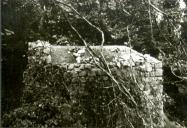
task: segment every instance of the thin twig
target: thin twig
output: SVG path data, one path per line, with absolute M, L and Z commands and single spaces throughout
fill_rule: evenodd
M 105 41 L 104 34 L 104 32 L 98 27 L 93 24 L 83 16 L 73 7 L 60 1 L 56 0 L 57 2 L 72 9 L 75 13 L 85 21 L 91 26 L 97 30 L 101 33 L 102 41 L 101 42 L 101 46 L 103 46 Z
M 129 28 L 129 24 L 126 29 L 127 30 L 128 42 L 129 46 L 130 44 L 130 48 L 132 48 L 131 41 L 130 33 Z
M 111 72 L 107 63 L 102 52 L 101 53 L 102 58 L 101 58 L 95 54 L 95 52 L 89 47 L 87 43 L 79 33 L 76 29 L 70 22 L 66 16 L 65 14 L 65 17 L 68 22 L 68 23 L 72 29 L 78 36 L 82 41 L 87 49 L 93 60 L 96 66 L 109 76 L 113 82 L 117 85 L 118 89 L 128 98 L 129 98 L 131 102 L 132 100 L 132 102 L 137 108 L 137 104 L 133 97 L 125 86 L 120 84 L 111 73 Z M 73 7 L 62 2 L 57 1 L 57 2 L 66 6 L 70 8 L 78 15 L 90 25 L 98 30 L 102 33 L 102 38 L 101 47 L 103 47 L 104 41 L 104 33 L 97 27 L 90 22 L 85 18 L 75 9 Z M 97 57 L 100 60 L 103 65 L 107 67 L 107 70 L 105 69 L 99 64 L 98 63 L 96 59 Z
M 167 16 L 168 16 L 168 14 L 164 12 L 154 5 L 150 2 L 149 1 L 149 5 L 157 11 Z
M 151 10 L 150 5 L 151 7 L 151 2 L 152 1 L 148 0 L 149 6 L 149 11 L 148 9 L 150 23 L 151 29 L 150 27 L 151 31 L 151 39 L 153 43 L 154 40 L 153 29 L 152 18 L 151 14 Z

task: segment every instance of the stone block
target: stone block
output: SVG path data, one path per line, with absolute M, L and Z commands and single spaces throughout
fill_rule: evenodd
M 146 76 L 153 77 L 162 77 L 163 73 L 163 70 L 161 69 L 156 69 L 155 71 L 149 72 L 145 72 Z
M 67 70 L 68 69 L 68 65 L 66 64 L 61 64 L 60 67 L 66 69 Z
M 79 68 L 81 70 L 85 69 L 85 65 L 83 64 L 81 64 Z
M 80 68 L 74 68 L 75 73 L 76 72 L 80 72 L 81 71 Z
M 116 75 L 116 72 L 117 70 L 113 68 L 112 67 L 111 71 L 113 75 Z
M 83 70 L 84 71 L 80 71 L 79 74 L 79 76 L 82 76 L 80 77 L 85 76 L 87 75 L 87 72 Z
M 69 64 L 68 67 L 69 70 L 73 70 L 74 68 L 74 64 Z
M 109 68 L 113 68 L 114 67 L 114 63 L 112 62 L 111 62 L 108 64 Z
M 72 71 L 72 76 L 73 78 L 78 77 L 78 72 L 74 71 L 73 73 Z
M 75 68 L 79 68 L 80 66 L 80 64 L 75 63 L 74 66 Z
M 92 69 L 92 65 L 90 64 L 85 64 L 85 69 L 91 70 Z
M 96 76 L 96 72 L 95 71 L 91 71 L 89 72 L 88 73 L 88 77 L 92 77 Z
M 157 68 L 162 68 L 163 66 L 161 62 L 157 63 L 154 63 L 154 67 Z

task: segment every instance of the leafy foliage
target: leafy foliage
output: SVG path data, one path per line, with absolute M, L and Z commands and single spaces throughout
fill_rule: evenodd
M 29 55 L 31 56 L 30 61 L 26 70 L 24 74 L 24 80 L 25 86 L 23 90 L 23 95 L 21 101 L 21 106 L 3 115 L 3 121 L 2 123 L 4 127 L 91 127 L 120 127 L 124 125 L 128 127 L 136 127 L 144 125 L 141 118 L 147 118 L 148 115 L 144 114 L 145 111 L 142 102 L 145 100 L 138 96 L 143 95 L 134 82 L 129 78 L 121 77 L 125 75 L 119 74 L 115 77 L 120 80 L 124 79 L 125 83 L 122 83 L 130 89 L 133 96 L 138 104 L 142 104 L 139 108 L 136 108 L 132 102 L 116 87 L 112 88 L 106 88 L 113 85 L 112 81 L 100 71 L 96 72 L 104 75 L 99 77 L 97 76 L 90 77 L 90 81 L 85 78 L 84 79 L 88 81 L 85 85 L 81 83 L 83 77 L 77 79 L 76 83 L 70 80 L 72 74 L 68 72 L 66 68 L 55 65 L 47 64 L 45 60 L 41 59 L 47 54 L 43 52 L 42 47 L 39 47 L 40 51 L 33 49 Z M 37 58 L 32 58 L 32 55 L 39 55 L 35 57 Z M 141 116 L 139 115 L 141 110 Z M 102 80 L 106 79 L 105 82 Z
M 184 10 L 179 10 L 179 3 L 172 0 L 159 0 L 155 1 L 151 0 L 94 0 L 65 0 L 62 2 L 75 8 L 78 12 L 92 23 L 100 28 L 104 32 L 105 42 L 106 45 L 127 45 L 141 52 L 150 54 L 162 60 L 166 66 L 170 66 L 173 74 L 181 80 L 186 75 L 187 51 L 187 45 L 184 38 L 183 39 L 180 33 L 180 21 L 183 17 L 182 14 Z M 99 32 L 88 24 L 70 8 L 59 3 L 54 0 L 13 0 L 6 0 L 2 2 L 2 33 L 3 43 L 10 43 L 6 40 L 13 40 L 10 44 L 14 44 L 14 40 L 22 40 L 23 42 L 34 41 L 39 39 L 48 41 L 53 44 L 66 45 L 83 45 L 83 43 L 72 29 L 69 23 L 71 23 L 88 43 L 92 45 L 100 45 L 101 40 L 101 36 Z M 28 107 L 32 102 L 36 102 L 35 106 L 32 107 L 33 111 L 43 111 L 43 109 L 34 108 L 41 103 L 40 102 L 44 102 L 45 107 L 45 102 L 49 102 L 52 104 L 60 104 L 61 108 L 54 108 L 57 114 L 62 109 L 63 104 L 68 104 L 67 99 L 68 99 L 65 95 L 68 95 L 64 87 L 61 91 L 66 92 L 61 100 L 56 97 L 56 95 L 61 95 L 57 88 L 62 85 L 67 85 L 62 81 L 64 80 L 58 81 L 60 76 L 57 75 L 57 68 L 42 62 L 44 67 L 30 65 L 25 75 L 33 76 L 33 83 L 27 83 L 31 78 L 27 77 L 25 81 L 28 85 L 25 90 L 23 102 L 24 109 L 18 108 L 14 114 L 9 114 L 14 118 L 16 112 L 27 113 L 30 111 Z M 30 125 L 30 121 L 26 120 L 21 126 Z M 173 81 L 165 77 L 165 81 L 168 82 L 173 83 Z M 161 19 L 158 23 L 158 14 L 161 14 Z M 70 117 L 67 122 L 73 123 Z M 34 120 L 38 119 L 37 115 L 34 115 Z M 48 76 L 52 77 L 44 81 L 44 77 L 49 78 Z M 56 78 L 50 83 L 49 81 L 54 77 Z M 38 84 L 42 81 L 45 84 Z M 41 75 L 37 73 L 41 71 Z M 32 94 L 36 92 L 36 96 Z M 40 101 L 36 97 L 40 97 Z M 49 114 L 47 117 L 51 118 Z M 46 87 L 47 84 L 50 87 Z

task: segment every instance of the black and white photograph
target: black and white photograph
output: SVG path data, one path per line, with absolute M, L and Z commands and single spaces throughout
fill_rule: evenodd
M 1 71 L 1 107 L 0 127 L 5 128 L 187 128 L 187 0 L 1 0 L 1 63 L 0 67 Z

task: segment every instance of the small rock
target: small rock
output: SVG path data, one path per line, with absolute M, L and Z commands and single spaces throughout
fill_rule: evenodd
M 80 55 L 77 53 L 73 53 L 74 56 L 77 57 Z
M 92 65 L 90 64 L 85 64 L 85 69 L 87 69 L 91 70 L 92 69 Z
M 76 72 L 80 72 L 81 71 L 80 68 L 75 68 L 74 71 Z
M 65 64 L 61 64 L 60 67 L 66 69 L 69 67 Z
M 76 53 L 80 54 L 84 54 L 85 52 L 85 48 L 81 49 Z
M 142 71 L 151 72 L 152 70 L 152 65 L 148 63 L 146 63 L 142 65 L 141 64 L 140 68 Z
M 70 70 L 74 69 L 74 64 L 70 64 L 68 67 L 69 71 Z
M 85 68 L 84 64 L 81 64 L 79 68 L 81 70 Z
M 76 59 L 77 63 L 81 63 L 82 58 L 81 57 L 77 57 Z
M 96 76 L 96 72 L 94 71 L 90 71 L 88 74 L 88 76 L 93 76 L 91 77 Z
M 156 76 L 162 76 L 163 72 L 163 70 L 161 69 L 157 69 L 156 72 Z
M 74 66 L 75 68 L 79 68 L 80 66 L 80 64 L 76 64 L 75 62 Z
M 115 63 L 111 62 L 107 65 L 109 65 L 109 68 L 113 68 L 114 66 L 114 64 Z
M 78 73 L 76 72 L 72 72 L 72 76 L 73 78 L 78 77 Z

